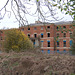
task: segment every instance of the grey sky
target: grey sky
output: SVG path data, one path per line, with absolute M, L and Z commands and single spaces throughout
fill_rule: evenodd
M 0 29 L 7 28 L 18 28 L 19 27 L 18 23 L 15 18 L 12 12 L 10 19 L 9 17 L 9 13 L 7 13 L 4 18 L 5 19 L 0 20 Z M 59 21 L 72 21 L 72 20 L 71 16 L 62 14 L 58 11 L 59 14 L 57 14 L 61 17 L 65 17 L 61 20 Z M 31 23 L 35 23 L 35 21 L 39 20 L 35 17 L 34 17 L 27 15 L 28 22 Z M 0 0 L 0 9 L 1 9 L 7 0 L 1 1 L 3 0 Z M 10 7 L 7 8 L 10 9 Z M 32 8 L 32 10 L 33 10 L 33 9 Z

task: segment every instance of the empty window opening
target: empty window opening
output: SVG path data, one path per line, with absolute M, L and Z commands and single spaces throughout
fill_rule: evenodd
M 58 25 L 56 29 L 58 30 L 59 29 Z
M 3 40 L 2 36 L 1 39 L 2 40 Z
M 72 26 L 69 26 L 69 28 L 72 28 Z
M 38 28 L 34 27 L 34 31 L 35 30 Z
M 50 37 L 50 33 L 47 33 L 47 37 Z
M 43 38 L 43 33 L 41 33 L 41 38 Z
M 57 41 L 57 47 L 59 47 L 59 41 Z
M 66 47 L 66 41 L 63 41 L 63 47 Z
M 27 29 L 30 30 L 30 28 Z
M 70 33 L 70 37 L 72 37 L 72 33 Z
M 59 37 L 59 33 L 57 33 L 57 37 Z
M 4 32 L 0 31 L 2 35 L 2 33 Z
M 63 26 L 63 29 L 66 29 L 66 26 Z
M 47 42 L 48 46 L 46 47 L 50 47 L 50 41 Z
M 63 33 L 63 37 L 66 37 L 66 33 Z
M 34 34 L 35 39 L 37 36 L 37 34 Z
M 43 30 L 43 27 L 41 27 L 41 30 Z
M 50 29 L 50 26 L 47 26 L 47 29 Z
M 29 39 L 30 38 L 30 34 L 28 34 Z

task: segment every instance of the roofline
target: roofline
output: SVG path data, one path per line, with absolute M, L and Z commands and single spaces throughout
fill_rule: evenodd
M 51 23 L 45 22 L 35 23 L 23 26 L 21 26 L 21 27 L 34 26 L 39 26 L 48 25 L 52 25 L 52 24 L 57 26 L 58 25 L 74 25 L 75 23 L 75 21 L 68 21 L 64 22 L 66 21 L 60 21 L 62 22 Z

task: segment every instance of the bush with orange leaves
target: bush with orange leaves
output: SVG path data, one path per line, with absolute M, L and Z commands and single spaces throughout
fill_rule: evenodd
M 6 33 L 5 42 L 4 40 L 4 45 L 5 51 L 10 52 L 8 51 L 12 51 L 10 50 L 18 52 L 20 51 L 24 51 L 30 49 L 34 48 L 33 47 L 33 45 L 31 41 L 24 33 L 19 30 L 15 29 L 10 29 L 12 30 L 8 30 Z

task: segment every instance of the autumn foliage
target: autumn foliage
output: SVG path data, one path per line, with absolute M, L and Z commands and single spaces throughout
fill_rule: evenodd
M 33 45 L 29 38 L 22 32 L 20 30 L 14 29 L 10 29 L 12 30 L 8 30 L 6 33 L 5 42 L 4 40 L 4 45 L 5 51 L 9 52 L 10 51 L 12 50 L 17 52 L 22 51 L 33 48 Z

